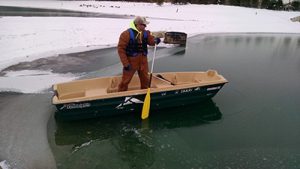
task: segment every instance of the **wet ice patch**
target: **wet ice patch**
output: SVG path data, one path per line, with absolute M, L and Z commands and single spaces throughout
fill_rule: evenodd
M 45 90 L 51 88 L 52 85 L 56 83 L 64 82 L 73 80 L 79 77 L 75 75 L 70 73 L 66 74 L 55 74 L 50 71 L 25 70 L 21 70 L 23 71 L 15 71 L 7 72 L 4 76 L 0 76 L 0 92 L 3 91 L 17 92 L 26 93 L 40 93 Z
M 5 160 L 3 161 L 1 161 L 0 164 L 0 168 L 5 169 L 11 169 L 11 168 L 7 161 Z

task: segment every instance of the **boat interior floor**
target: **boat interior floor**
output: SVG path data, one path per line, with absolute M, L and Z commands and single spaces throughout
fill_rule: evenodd
M 165 88 L 172 87 L 180 85 L 189 84 L 194 84 L 199 83 L 202 81 L 200 80 L 195 78 L 187 81 L 179 81 L 177 76 L 171 77 L 173 78 L 163 77 L 162 75 L 158 74 L 152 76 L 151 87 L 152 88 Z M 113 93 L 118 92 L 118 86 L 120 79 L 112 79 L 110 87 L 107 88 L 107 93 Z M 140 83 L 134 81 L 136 81 L 137 80 L 133 80 L 133 81 L 128 87 L 128 91 L 137 90 L 141 89 L 140 88 Z
M 82 98 L 87 97 L 94 97 L 103 96 L 120 93 L 118 90 L 118 85 L 120 84 L 122 77 L 120 76 L 115 76 L 113 77 L 101 78 L 95 79 L 76 81 L 78 82 L 71 82 L 63 84 L 57 86 L 57 95 L 59 100 L 72 99 Z M 206 84 L 217 81 L 222 80 L 222 76 L 220 76 L 214 71 L 209 71 L 202 73 L 172 73 L 156 74 L 158 73 L 153 74 L 151 84 L 151 88 L 156 89 L 160 89 L 165 90 L 163 89 L 185 86 L 187 85 L 190 86 Z M 140 90 L 140 80 L 138 76 L 134 76 L 131 81 L 128 87 L 128 92 L 138 90 Z

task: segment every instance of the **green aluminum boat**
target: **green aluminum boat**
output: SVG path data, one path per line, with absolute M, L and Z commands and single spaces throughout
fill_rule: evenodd
M 121 81 L 121 76 L 105 77 L 81 80 L 77 80 L 65 83 L 55 84 L 53 88 L 55 94 L 52 99 L 52 102 L 57 108 L 55 115 L 58 118 L 65 120 L 71 120 L 93 118 L 104 116 L 110 116 L 125 113 L 141 113 L 144 99 L 148 89 L 140 89 L 140 82 L 138 76 L 135 75 L 128 87 L 128 91 L 122 92 L 117 91 L 119 82 Z M 151 110 L 156 110 L 179 106 L 183 106 L 195 103 L 209 99 L 216 95 L 218 91 L 222 88 L 224 84 L 228 82 L 225 78 L 214 70 L 209 70 L 205 72 L 175 72 L 153 73 L 151 85 L 151 94 L 150 117 L 151 115 Z

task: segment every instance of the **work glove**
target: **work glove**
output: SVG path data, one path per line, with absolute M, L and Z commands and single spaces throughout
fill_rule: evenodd
M 161 42 L 160 38 L 155 38 L 154 41 L 157 45 Z
M 124 67 L 124 70 L 128 71 L 131 70 L 131 65 L 129 63 L 128 65 Z

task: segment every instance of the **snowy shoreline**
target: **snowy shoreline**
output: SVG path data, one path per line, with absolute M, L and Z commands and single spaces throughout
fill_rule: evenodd
M 111 2 L 105 1 L 98 2 L 88 1 L 29 1 L 6 1 L 0 1 L 1 6 L 21 6 L 60 9 L 64 9 L 111 14 L 111 13 L 130 16 L 139 15 L 149 17 L 150 25 L 146 28 L 152 31 L 178 31 L 187 33 L 189 37 L 197 34 L 212 33 L 233 33 L 237 32 L 242 33 L 264 32 L 271 33 L 300 33 L 300 24 L 296 22 L 291 22 L 290 18 L 300 15 L 300 12 L 270 11 L 270 10 L 218 5 L 173 5 L 169 3 L 164 3 L 163 7 L 152 3 Z M 77 51 L 82 51 L 99 48 L 116 46 L 120 32 L 128 28 L 129 23 L 131 19 L 121 18 L 101 18 L 43 17 L 1 17 L 0 22 L 1 27 L 0 34 L 0 51 L 2 55 L 0 62 L 0 70 L 10 65 L 15 64 L 21 61 L 28 61 L 44 57 L 54 56 L 59 54 Z M 79 6 L 83 4 L 90 4 L 102 8 L 90 8 Z M 174 20 L 159 19 L 159 18 L 178 19 Z

